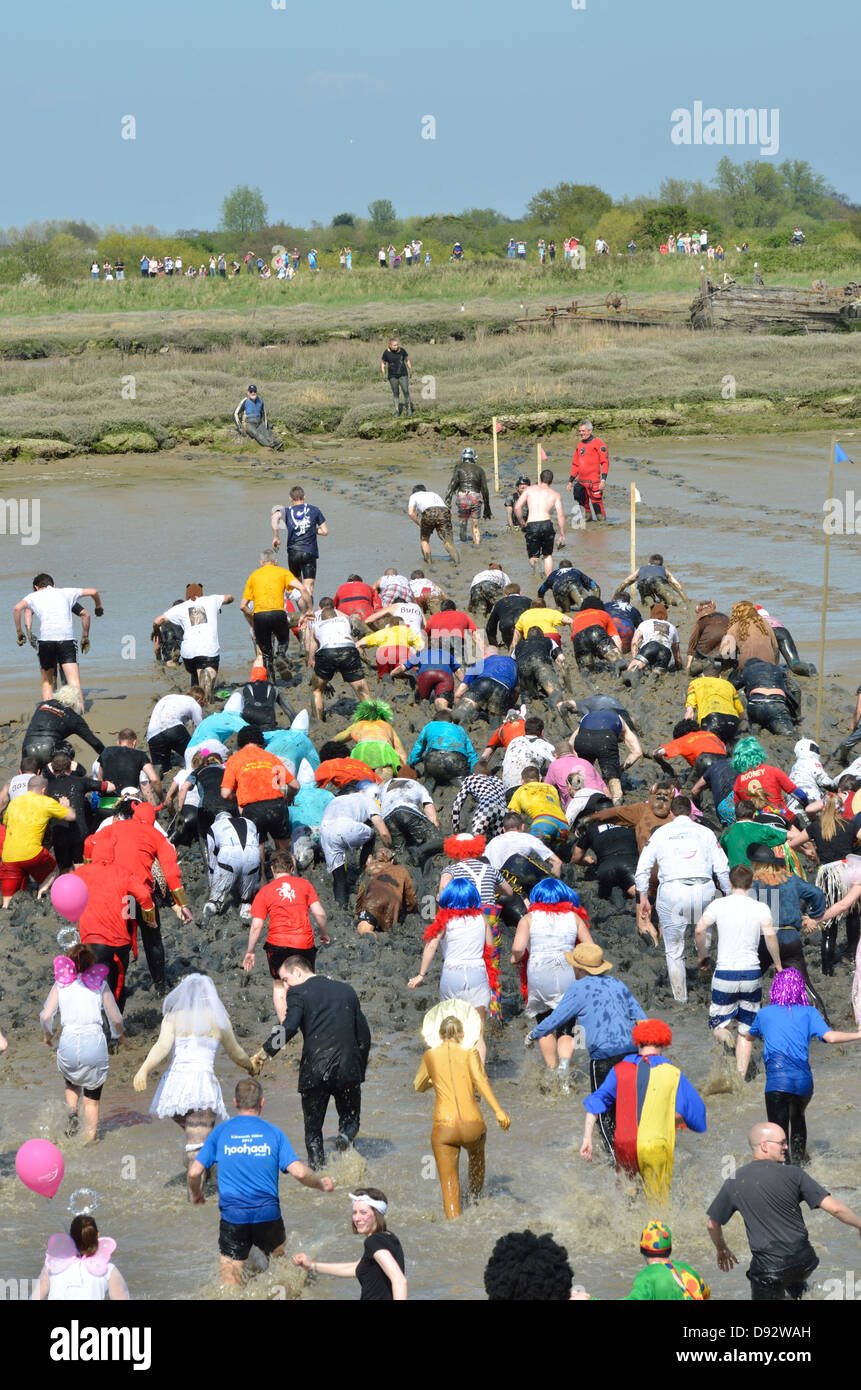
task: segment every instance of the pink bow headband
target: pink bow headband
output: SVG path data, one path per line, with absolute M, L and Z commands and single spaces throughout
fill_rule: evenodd
M 70 957 L 63 955 L 54 958 L 53 964 L 54 978 L 56 983 L 60 989 L 66 988 L 79 978 L 85 987 L 97 993 L 101 992 L 109 972 L 109 967 L 104 964 L 95 964 L 80 973 Z

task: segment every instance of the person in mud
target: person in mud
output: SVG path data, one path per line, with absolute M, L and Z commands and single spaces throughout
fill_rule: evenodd
M 435 711 L 435 718 L 422 728 L 408 755 L 408 764 L 418 771 L 420 763 L 423 769 L 423 780 L 431 791 L 436 786 L 446 786 L 454 783 L 471 771 L 477 761 L 477 755 L 465 731 L 454 722 L 451 712 L 445 710 Z
M 81 611 L 80 597 L 95 598 L 95 613 L 97 617 L 103 616 L 104 610 L 98 588 L 55 588 L 52 576 L 42 572 L 33 579 L 33 590 L 13 607 L 13 616 L 19 647 L 28 640 L 37 651 L 42 683 L 42 699 L 47 700 L 52 695 L 57 668 L 61 669 L 64 679 L 78 691 L 82 711 L 84 701 L 73 631 L 73 613 Z M 33 614 L 40 620 L 38 641 L 32 630 Z
M 693 766 L 692 775 L 696 778 L 690 790 L 691 797 L 696 799 L 707 786 L 710 791 L 718 819 L 722 827 L 727 827 L 733 824 L 735 819 L 735 809 L 734 786 L 736 774 L 731 757 L 727 754 L 722 755 L 709 752 L 704 752 L 699 754 Z
M 616 591 L 613 598 L 627 598 L 629 587 L 635 583 L 640 599 L 644 602 L 661 602 L 668 606 L 676 602 L 676 594 L 687 602 L 687 596 L 679 582 L 664 565 L 663 555 L 656 553 L 649 556 L 648 564 L 641 566 L 625 578 Z
M 289 596 L 294 589 L 300 594 L 299 602 L 304 609 L 311 610 L 313 606 L 312 596 L 304 582 L 287 569 L 278 564 L 276 552 L 270 547 L 260 553 L 259 566 L 249 574 L 240 602 L 240 610 L 251 628 L 259 660 L 269 670 L 273 661 L 273 636 L 285 649 L 289 642 L 291 628 L 299 623 L 300 619 L 286 612 L 285 602 L 290 602 Z
M 467 538 L 467 525 L 471 526 L 473 544 L 478 546 L 481 540 L 480 523 L 484 516 L 488 521 L 492 518 L 486 473 L 477 461 L 475 450 L 469 447 L 462 451 L 460 462 L 456 465 L 444 500 L 447 507 L 454 500 L 460 525 L 460 540 L 465 542 Z
M 282 519 L 287 532 L 287 559 L 289 570 L 306 583 L 309 593 L 312 597 L 319 556 L 318 536 L 328 536 L 329 532 L 325 517 L 320 509 L 314 505 L 306 503 L 304 490 L 299 484 L 290 489 L 290 501 L 288 505 L 273 508 L 271 513 L 272 539 L 272 548 L 277 551 L 280 545 L 279 526 Z
M 516 479 L 514 491 L 505 503 L 508 528 L 523 530 L 524 524 L 515 514 L 515 508 L 522 495 L 524 489 L 530 485 L 530 478 L 522 474 Z
M 734 662 L 740 672 L 750 660 L 758 660 L 770 663 L 777 663 L 779 655 L 775 636 L 772 629 L 757 610 L 754 604 L 748 601 L 740 601 L 733 606 L 730 616 L 730 625 L 722 641 L 720 650 L 722 658 Z
M 459 564 L 459 556 L 453 542 L 451 515 L 442 498 L 434 492 L 428 490 L 423 483 L 413 484 L 408 503 L 408 517 L 420 528 L 420 547 L 425 562 L 431 563 L 430 538 L 436 532 L 454 563 Z M 407 591 L 403 601 L 410 601 L 412 594 L 407 581 Z M 385 598 L 381 588 L 381 597 L 384 603 L 393 601 Z
M 471 615 L 482 609 L 485 618 L 490 614 L 498 601 L 503 597 L 506 587 L 510 582 L 509 577 L 498 563 L 492 561 L 486 570 L 481 571 L 472 578 L 467 609 Z
M 693 674 L 699 675 L 713 666 L 719 674 L 723 667 L 720 655 L 720 647 L 729 627 L 729 616 L 717 610 L 714 599 L 698 601 L 695 606 L 696 620 L 691 631 L 686 654 L 686 671 L 691 672 L 695 660 L 698 668 Z
M 722 741 L 729 744 L 736 738 L 740 724 L 746 714 L 735 687 L 729 680 L 714 676 L 700 676 L 693 679 L 688 686 L 684 716 L 686 720 L 698 720 L 700 728 L 715 735 Z
M 552 703 L 560 714 L 575 712 L 576 706 L 573 701 L 567 698 L 562 687 L 561 677 L 554 664 L 554 656 L 557 649 L 551 639 L 538 627 L 533 624 L 522 639 L 517 633 L 518 640 L 513 650 L 518 682 L 524 698 L 545 698 Z
M 513 640 L 516 624 L 522 614 L 533 606 L 533 600 L 521 593 L 521 585 L 513 582 L 506 585 L 502 596 L 498 598 L 487 619 L 485 629 L 488 643 L 499 644 L 510 647 Z
M 850 733 L 837 748 L 834 754 L 834 760 L 840 763 L 848 763 L 853 750 L 861 743 L 861 684 L 856 691 L 856 701 L 852 719 L 852 727 Z
M 636 899 L 635 874 L 639 852 L 635 830 L 629 825 L 614 823 L 616 810 L 609 797 L 598 794 L 590 800 L 589 810 L 578 826 L 571 855 L 571 863 L 595 863 L 599 898 L 606 900 L 611 898 L 613 889 L 618 888 L 631 899 Z M 602 821 L 595 818 L 597 812 L 610 812 L 611 819 Z
M 610 662 L 618 674 L 625 669 L 625 663 L 621 654 L 622 646 L 620 635 L 601 600 L 596 598 L 585 598 L 571 621 L 572 646 L 579 670 L 594 670 L 596 660 Z
M 552 488 L 553 471 L 546 469 L 541 472 L 539 483 L 525 488 L 515 506 L 514 511 L 515 518 L 519 521 L 525 517 L 524 531 L 527 558 L 532 569 L 538 559 L 542 559 L 545 577 L 551 573 L 553 567 L 552 556 L 556 537 L 553 524 L 554 515 L 558 524 L 560 545 L 565 545 L 565 521 L 560 494 Z
M 241 435 L 243 426 L 245 434 L 262 446 L 279 451 L 283 449 L 283 441 L 269 428 L 264 402 L 255 384 L 250 384 L 247 390 L 246 397 L 241 400 L 234 411 L 234 418 L 237 430 Z
M 794 674 L 808 677 L 816 674 L 816 668 L 813 664 L 801 661 L 796 645 L 791 634 L 779 618 L 774 617 L 761 604 L 755 604 L 756 609 L 762 619 L 771 627 L 780 655 L 789 669 Z
M 86 777 L 85 770 L 66 753 L 57 751 L 43 770 L 47 783 L 47 797 L 74 809 L 74 817 L 59 821 L 51 827 L 51 848 L 60 873 L 67 873 L 83 862 L 84 839 L 88 830 L 86 796 L 94 792 L 103 795 L 114 793 L 117 789 L 112 782 Z
M 155 657 L 163 665 L 169 667 L 178 666 L 180 659 L 180 648 L 183 637 L 183 627 L 178 623 L 164 621 L 159 627 L 153 626 L 150 639 L 152 644 Z M 179 597 L 169 605 L 173 608 L 182 603 L 183 599 Z
M 204 594 L 201 583 L 189 583 L 186 588 L 186 599 L 153 619 L 153 628 L 157 628 L 166 622 L 179 625 L 183 633 L 180 650 L 180 656 L 193 686 L 200 685 L 210 701 L 220 662 L 218 616 L 222 607 L 234 603 L 234 595 L 227 593 Z
M 603 499 L 609 468 L 608 450 L 603 441 L 594 435 L 592 421 L 584 420 L 578 426 L 579 441 L 575 446 L 569 479 L 565 489 L 572 492 L 572 500 L 580 505 L 586 515 L 596 516 L 599 511 L 603 514 Z
M 500 654 L 493 647 L 487 647 L 481 659 L 464 673 L 461 683 L 454 692 L 454 703 L 456 710 L 456 722 L 466 727 L 481 713 L 490 718 L 503 716 L 515 700 L 519 678 L 519 667 L 511 657 Z
M 641 612 L 630 602 L 614 598 L 605 604 L 606 611 L 612 619 L 617 629 L 622 645 L 621 649 L 624 654 L 630 652 L 631 644 L 635 630 L 643 621 Z
M 22 757 L 34 757 L 39 759 L 41 767 L 45 766 L 59 746 L 72 737 L 79 737 L 100 755 L 105 746 L 92 731 L 82 716 L 83 707 L 78 686 L 71 684 L 62 687 L 51 697 L 43 700 L 36 708 L 25 731 L 22 748 Z
M 359 884 L 356 898 L 357 932 L 361 935 L 373 935 L 377 933 L 387 933 L 407 915 L 418 911 L 418 900 L 412 878 L 405 867 L 394 862 L 394 851 L 390 848 L 379 844 L 368 860 L 363 877 Z
M 595 580 L 575 567 L 569 558 L 561 558 L 558 562 L 558 566 L 548 575 L 538 589 L 538 597 L 545 598 L 548 588 L 552 591 L 555 606 L 563 613 L 570 613 L 585 597 L 601 598 L 600 587 Z
M 666 606 L 662 603 L 655 603 L 650 610 L 650 617 L 639 625 L 632 638 L 630 651 L 631 659 L 625 678 L 627 683 L 633 683 L 645 669 L 651 670 L 658 674 L 672 670 L 679 671 L 682 666 L 678 629 L 669 621 Z
M 676 774 L 670 760 L 682 757 L 690 768 L 695 768 L 703 754 L 725 757 L 727 752 L 726 746 L 716 735 L 700 729 L 696 721 L 684 719 L 677 722 L 673 729 L 673 738 L 654 750 L 651 756 L 668 775 L 674 778 Z M 704 765 L 694 774 L 698 778 L 702 776 Z
M 613 804 L 618 807 L 622 800 L 621 771 L 632 767 L 644 754 L 638 738 L 625 719 L 614 710 L 598 710 L 584 714 L 574 738 L 574 750 L 577 756 L 597 765 L 608 787 Z M 620 763 L 619 742 L 624 742 L 629 751 L 624 763 Z
M 792 872 L 786 862 L 778 857 L 773 847 L 763 837 L 747 845 L 746 858 L 753 872 L 753 882 L 750 893 L 768 906 L 775 926 L 781 969 L 793 968 L 799 972 L 815 1005 L 827 1020 L 825 1004 L 811 982 L 804 953 L 803 935 L 811 933 L 821 921 L 826 910 L 826 898 L 821 889 Z M 760 940 L 760 964 L 764 978 L 772 964 L 770 955 Z
M 793 733 L 796 726 L 801 721 L 802 705 L 800 688 L 786 669 L 774 663 L 754 658 L 746 662 L 743 669 L 733 674 L 730 681 L 736 688 L 744 691 L 747 702 L 747 715 L 750 725 L 763 728 L 775 735 Z

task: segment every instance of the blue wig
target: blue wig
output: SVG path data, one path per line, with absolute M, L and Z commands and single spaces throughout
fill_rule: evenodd
M 439 907 L 443 909 L 462 911 L 479 909 L 481 905 L 481 899 L 479 891 L 472 880 L 464 877 L 453 879 L 442 891 L 439 898 Z
M 568 902 L 576 907 L 580 907 L 580 898 L 574 890 L 557 878 L 551 877 L 545 877 L 529 893 L 530 904 L 553 904 Z

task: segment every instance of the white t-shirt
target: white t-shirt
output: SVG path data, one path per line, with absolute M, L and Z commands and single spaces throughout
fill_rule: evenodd
M 419 491 L 412 494 L 409 500 L 409 507 L 415 510 L 420 518 L 425 510 L 433 508 L 445 508 L 444 499 L 437 494 L 429 491 Z
M 181 724 L 190 719 L 194 728 L 198 726 L 203 717 L 200 705 L 192 697 L 174 693 L 162 697 L 157 703 L 152 712 L 147 729 L 147 741 L 171 727 Z
M 396 609 L 399 620 L 416 633 L 421 634 L 424 628 L 424 616 L 420 607 L 416 604 L 399 601 L 392 606 Z
M 19 773 L 10 779 L 8 786 L 8 794 L 10 801 L 28 790 L 31 777 L 36 774 L 30 773 Z
M 506 586 L 511 582 L 507 574 L 498 570 L 484 570 L 475 575 L 471 582 L 471 588 L 476 586 L 477 584 L 487 582 L 502 587 Z
M 313 625 L 313 633 L 321 649 L 349 646 L 354 645 L 351 626 L 349 617 L 343 614 L 337 614 L 334 618 L 324 620 L 317 617 Z
M 384 818 L 396 809 L 403 808 L 414 809 L 425 815 L 425 807 L 428 803 L 432 804 L 432 798 L 426 788 L 420 782 L 410 779 L 393 778 L 383 785 L 381 796 L 381 813 Z
M 718 926 L 718 941 L 716 969 L 730 971 L 760 969 L 758 949 L 762 929 L 772 924 L 769 908 L 758 900 L 739 893 L 733 893 L 729 896 L 713 900 L 702 915 L 702 921 L 709 926 Z
M 668 649 L 672 650 L 673 645 L 679 643 L 679 636 L 677 628 L 671 623 L 665 620 L 647 619 L 640 624 L 637 630 L 641 638 L 641 647 L 649 642 L 656 642 Z
M 209 656 L 215 657 L 219 653 L 218 615 L 227 595 L 212 594 L 183 602 L 167 610 L 164 616 L 167 621 L 180 625 L 184 631 L 179 654 L 183 660 Z
M 44 642 L 53 641 L 68 641 L 73 639 L 73 623 L 72 606 L 80 599 L 82 591 L 76 588 L 58 588 L 50 586 L 30 593 L 26 597 L 25 602 L 39 620 L 39 640 Z
M 378 803 L 370 794 L 360 792 L 338 796 L 326 806 L 321 819 L 321 825 L 340 819 L 345 819 L 367 823 L 372 817 L 380 814 L 380 809 Z
M 544 739 L 533 735 L 523 735 L 512 740 L 505 752 L 501 773 L 504 789 L 508 791 L 520 785 L 523 769 L 531 765 L 536 766 L 542 775 L 556 755 L 554 746 Z
M 483 856 L 499 871 L 512 856 L 518 854 L 531 859 L 537 858 L 543 862 L 549 862 L 553 857 L 552 851 L 538 838 L 529 834 L 515 831 L 507 831 L 497 836 L 487 843 Z
M 432 581 L 426 577 L 409 581 L 410 590 L 415 598 L 440 596 L 441 591 L 437 585 Z

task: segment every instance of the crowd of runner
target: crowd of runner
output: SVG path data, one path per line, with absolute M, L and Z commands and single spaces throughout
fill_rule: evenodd
M 486 1033 L 521 1029 L 540 1055 L 541 1087 L 563 1097 L 577 1088 L 574 1051 L 589 1054 L 581 1157 L 635 1178 L 660 1217 L 671 1190 L 676 1125 L 706 1131 L 706 1104 L 667 1054 L 674 1037 L 666 1019 L 649 1018 L 606 954 L 577 890 L 594 891 L 666 961 L 666 1016 L 688 998 L 689 977 L 711 980 L 708 1030 L 743 1078 L 754 1077 L 753 1040 L 764 1044 L 764 1116 L 749 1134 L 752 1160 L 716 1193 L 706 1214 L 720 1272 L 736 1263 L 722 1230 L 735 1211 L 742 1215 L 753 1255 L 749 1275 L 755 1300 L 799 1299 L 817 1261 L 799 1209 L 802 1200 L 861 1230 L 861 1220 L 807 1174 L 806 1108 L 814 1090 L 808 1044 L 861 1041 L 861 757 L 861 692 L 844 745 L 824 753 L 804 731 L 800 683 L 811 675 L 785 623 L 751 597 L 722 612 L 712 597 L 699 600 L 689 623 L 685 588 L 657 552 L 626 577 L 584 574 L 565 553 L 565 512 L 551 472 L 519 481 L 506 509 L 539 572 L 531 595 L 490 560 L 465 582 L 452 526 L 477 549 L 491 498 L 474 450 L 464 450 L 445 498 L 417 482 L 405 507 L 420 536 L 421 568 L 346 575 L 318 594 L 319 540 L 329 537 L 325 516 L 297 484 L 268 520 L 272 535 L 238 602 L 255 655 L 237 682 L 220 669 L 219 616 L 235 597 L 195 583 L 153 619 L 153 655 L 174 687 L 155 700 L 146 729 L 122 728 L 108 747 L 94 731 L 81 684 L 75 621 L 87 654 L 91 617 L 105 611 L 98 588 L 61 587 L 44 571 L 13 610 L 18 642 L 36 648 L 42 688 L 15 766 L 0 794 L 2 908 L 79 880 L 87 903 L 54 966 L 40 1022 L 48 1046 L 59 1014 L 58 1064 L 68 1113 L 67 1132 L 95 1141 L 110 1055 L 122 1045 L 128 989 L 152 988 L 163 1000 L 163 1027 L 134 1079 L 139 1091 L 168 1059 L 151 1110 L 183 1127 L 190 1202 L 204 1202 L 208 1171 L 217 1163 L 222 1281 L 239 1284 L 252 1245 L 271 1257 L 286 1253 L 277 1175 L 331 1192 L 322 1128 L 330 1099 L 338 1115 L 337 1150 L 355 1143 L 372 1036 L 355 988 L 317 973 L 318 951 L 341 933 L 414 939 L 416 972 L 402 988 L 424 989 L 440 952 L 439 998 L 421 1029 L 427 1046 L 413 1086 L 436 1097 L 431 1138 L 447 1218 L 461 1214 L 460 1149 L 467 1150 L 470 1199 L 484 1186 L 486 1125 L 477 1096 L 509 1128 L 486 1071 Z M 209 883 L 200 921 L 221 917 L 235 933 L 243 971 L 255 971 L 261 944 L 272 982 L 272 1032 L 253 1054 L 240 1045 L 212 979 L 198 972 L 170 985 L 160 915 L 172 908 L 183 931 L 194 921 L 181 870 L 199 859 Z M 324 1263 L 297 1252 L 293 1264 L 316 1274 L 357 1277 L 364 1299 L 406 1299 L 405 1252 L 386 1224 L 386 1194 L 367 1186 L 350 1193 L 353 1231 L 365 1239 L 362 1259 Z M 579 1298 L 565 1250 L 527 1230 L 502 1238 L 487 1267 L 489 1298 Z M 38 1298 L 129 1296 L 91 1217 L 80 1217 L 46 1254 Z M 710 1292 L 702 1276 L 673 1256 L 671 1231 L 657 1219 L 643 1229 L 631 1298 L 703 1300 Z M 261 1070 L 298 1032 L 304 1037 L 299 1076 L 307 1162 L 262 1115 Z M 584 421 L 571 466 L 572 530 L 601 521 L 610 456 Z M 678 717 L 657 749 L 644 749 L 632 701 L 642 681 L 670 682 L 678 674 Z M 821 976 L 849 965 L 854 1030 L 835 1029 L 811 977 L 807 938 L 818 937 Z M 219 1047 L 245 1072 L 229 1119 L 213 1066 Z M 444 586 L 429 576 L 434 536 L 451 558 Z M 253 387 L 241 408 L 266 422 Z M 407 736 L 407 714 L 424 722 Z M 330 883 L 334 910 L 319 900 Z

